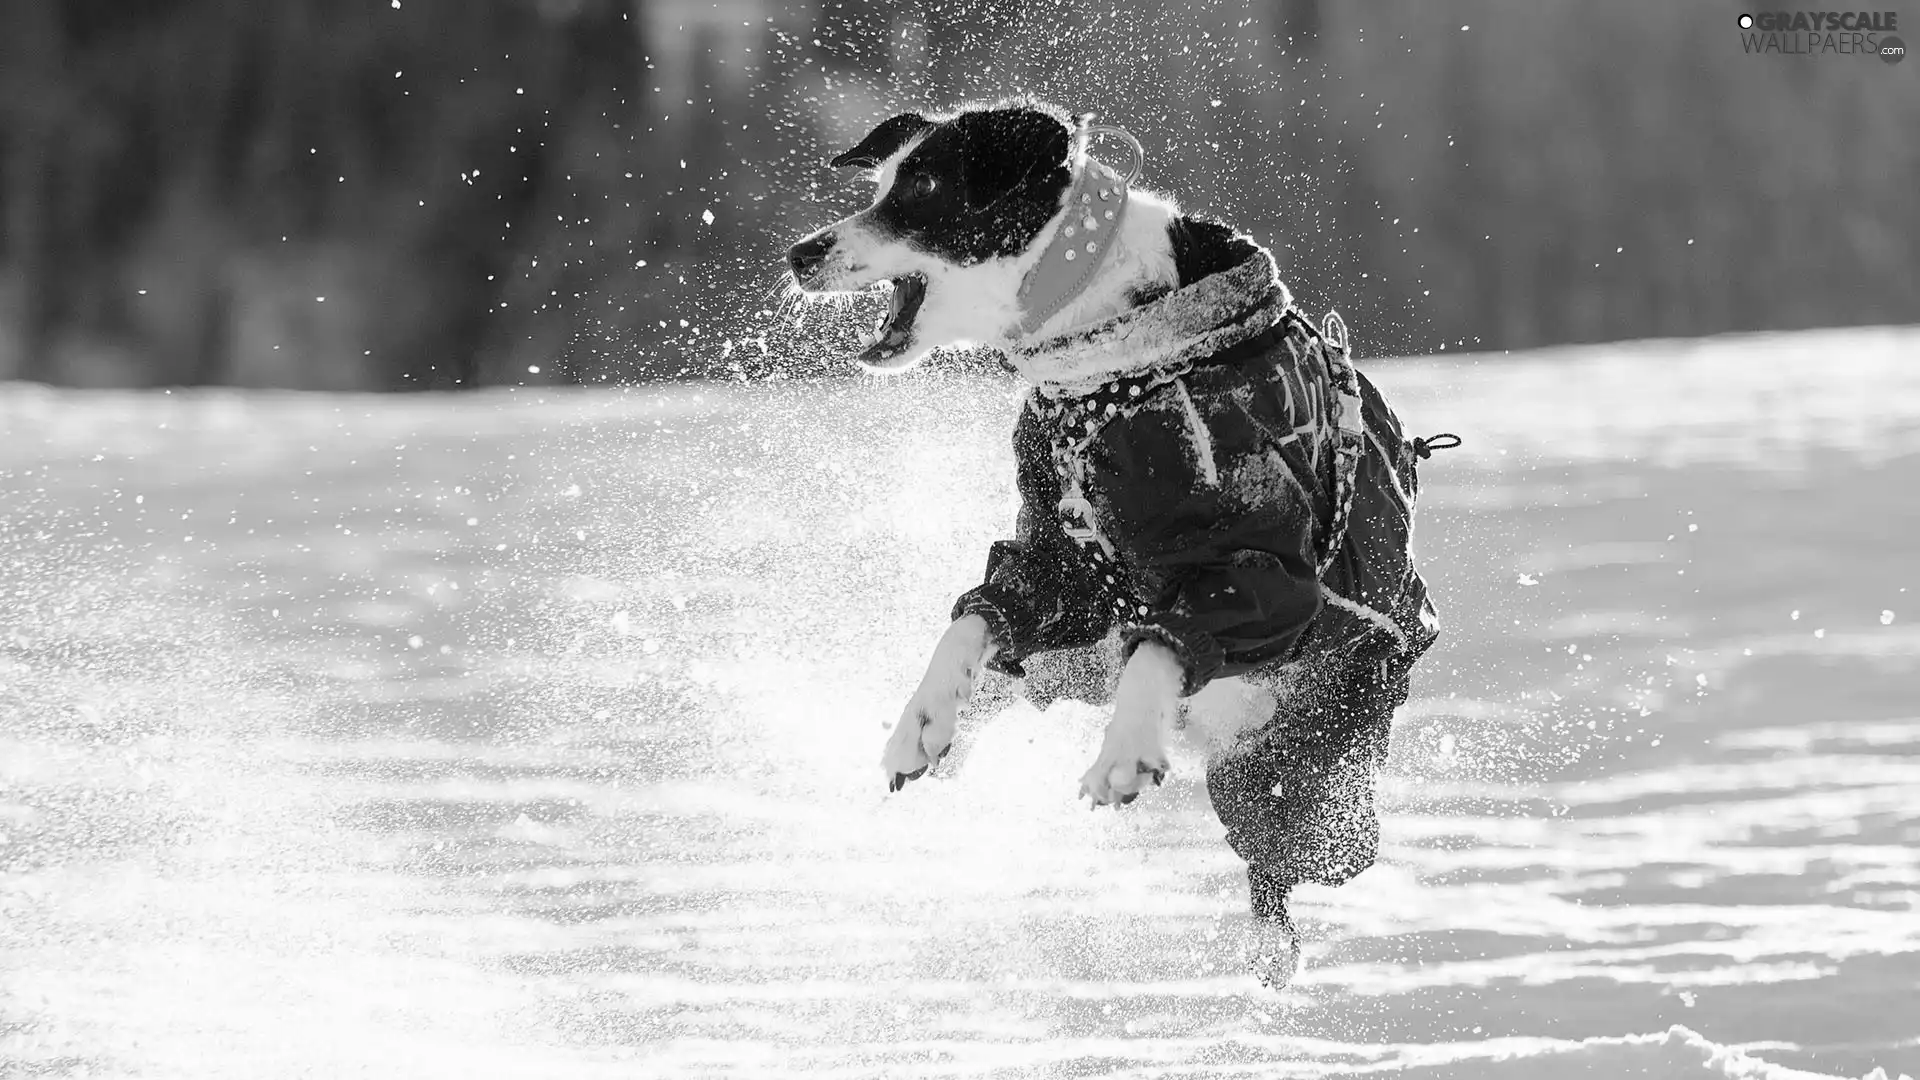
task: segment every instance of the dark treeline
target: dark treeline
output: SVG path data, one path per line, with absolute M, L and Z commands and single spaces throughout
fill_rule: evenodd
M 779 258 L 790 239 L 859 203 L 861 190 L 820 163 L 889 112 L 1029 91 L 1133 128 L 1150 150 L 1148 181 L 1271 242 L 1305 305 L 1344 309 L 1371 355 L 1920 319 L 1920 62 L 1889 65 L 1869 56 L 1745 56 L 1728 3 L 1270 0 L 1059 3 L 683 0 L 8 0 L 0 4 L 0 376 L 89 385 L 239 384 L 323 388 L 397 388 L 817 371 L 865 313 L 795 306 L 784 294 Z

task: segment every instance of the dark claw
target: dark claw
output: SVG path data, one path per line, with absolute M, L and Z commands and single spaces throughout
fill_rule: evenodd
M 1163 782 L 1166 772 L 1165 767 L 1151 766 L 1142 762 L 1137 764 L 1137 775 L 1150 775 L 1155 786 L 1160 786 Z
M 1131 793 L 1120 797 L 1119 801 L 1120 805 L 1129 805 L 1138 798 L 1138 793 Z
M 919 779 L 927 772 L 927 766 L 923 766 L 911 773 L 895 773 L 889 783 L 889 792 L 899 792 L 908 781 Z

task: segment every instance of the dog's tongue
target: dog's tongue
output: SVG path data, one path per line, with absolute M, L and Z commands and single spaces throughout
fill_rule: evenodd
M 872 370 L 898 370 L 907 366 L 911 358 L 908 349 L 913 337 L 912 324 L 926 293 L 926 280 L 916 274 L 893 279 L 888 310 L 878 325 L 875 340 L 853 359 L 862 366 Z

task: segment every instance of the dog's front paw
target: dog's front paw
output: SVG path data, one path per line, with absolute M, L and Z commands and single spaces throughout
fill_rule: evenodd
M 1081 780 L 1080 794 L 1091 799 L 1093 806 L 1130 804 L 1151 783 L 1156 786 L 1162 783 L 1169 771 L 1167 756 L 1156 725 L 1117 720 L 1107 726 L 1099 756 Z
M 909 781 L 919 779 L 951 750 L 957 721 L 958 699 L 928 700 L 926 695 L 916 694 L 906 707 L 888 740 L 880 763 L 888 778 L 889 792 L 898 792 Z
M 986 621 L 979 615 L 968 614 L 952 623 L 937 645 L 925 675 L 888 740 L 881 762 L 892 792 L 900 790 L 907 781 L 918 779 L 949 753 L 955 734 L 959 710 L 966 704 L 993 650 Z

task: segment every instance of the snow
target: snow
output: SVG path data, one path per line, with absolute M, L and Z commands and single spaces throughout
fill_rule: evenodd
M 1367 364 L 1415 434 L 1458 431 L 1467 443 L 1424 464 L 1419 544 L 1445 623 L 1395 735 L 1382 863 L 1344 888 L 1301 890 L 1307 969 L 1284 994 L 1260 991 L 1226 947 L 1245 887 L 1204 805 L 1197 748 L 1178 748 L 1172 781 L 1124 812 L 1091 814 L 1072 795 L 1100 732 L 1094 707 L 1008 705 L 974 728 L 940 776 L 888 797 L 876 758 L 954 593 L 971 583 L 1012 513 L 1008 385 L 936 373 L 857 381 L 397 397 L 0 391 L 0 1073 L 160 1077 L 829 1076 L 842 1077 L 1615 1076 L 1772 1078 L 1920 1074 L 1920 662 L 1912 605 L 1920 514 L 1920 333 L 1892 330 L 1814 333 Z

